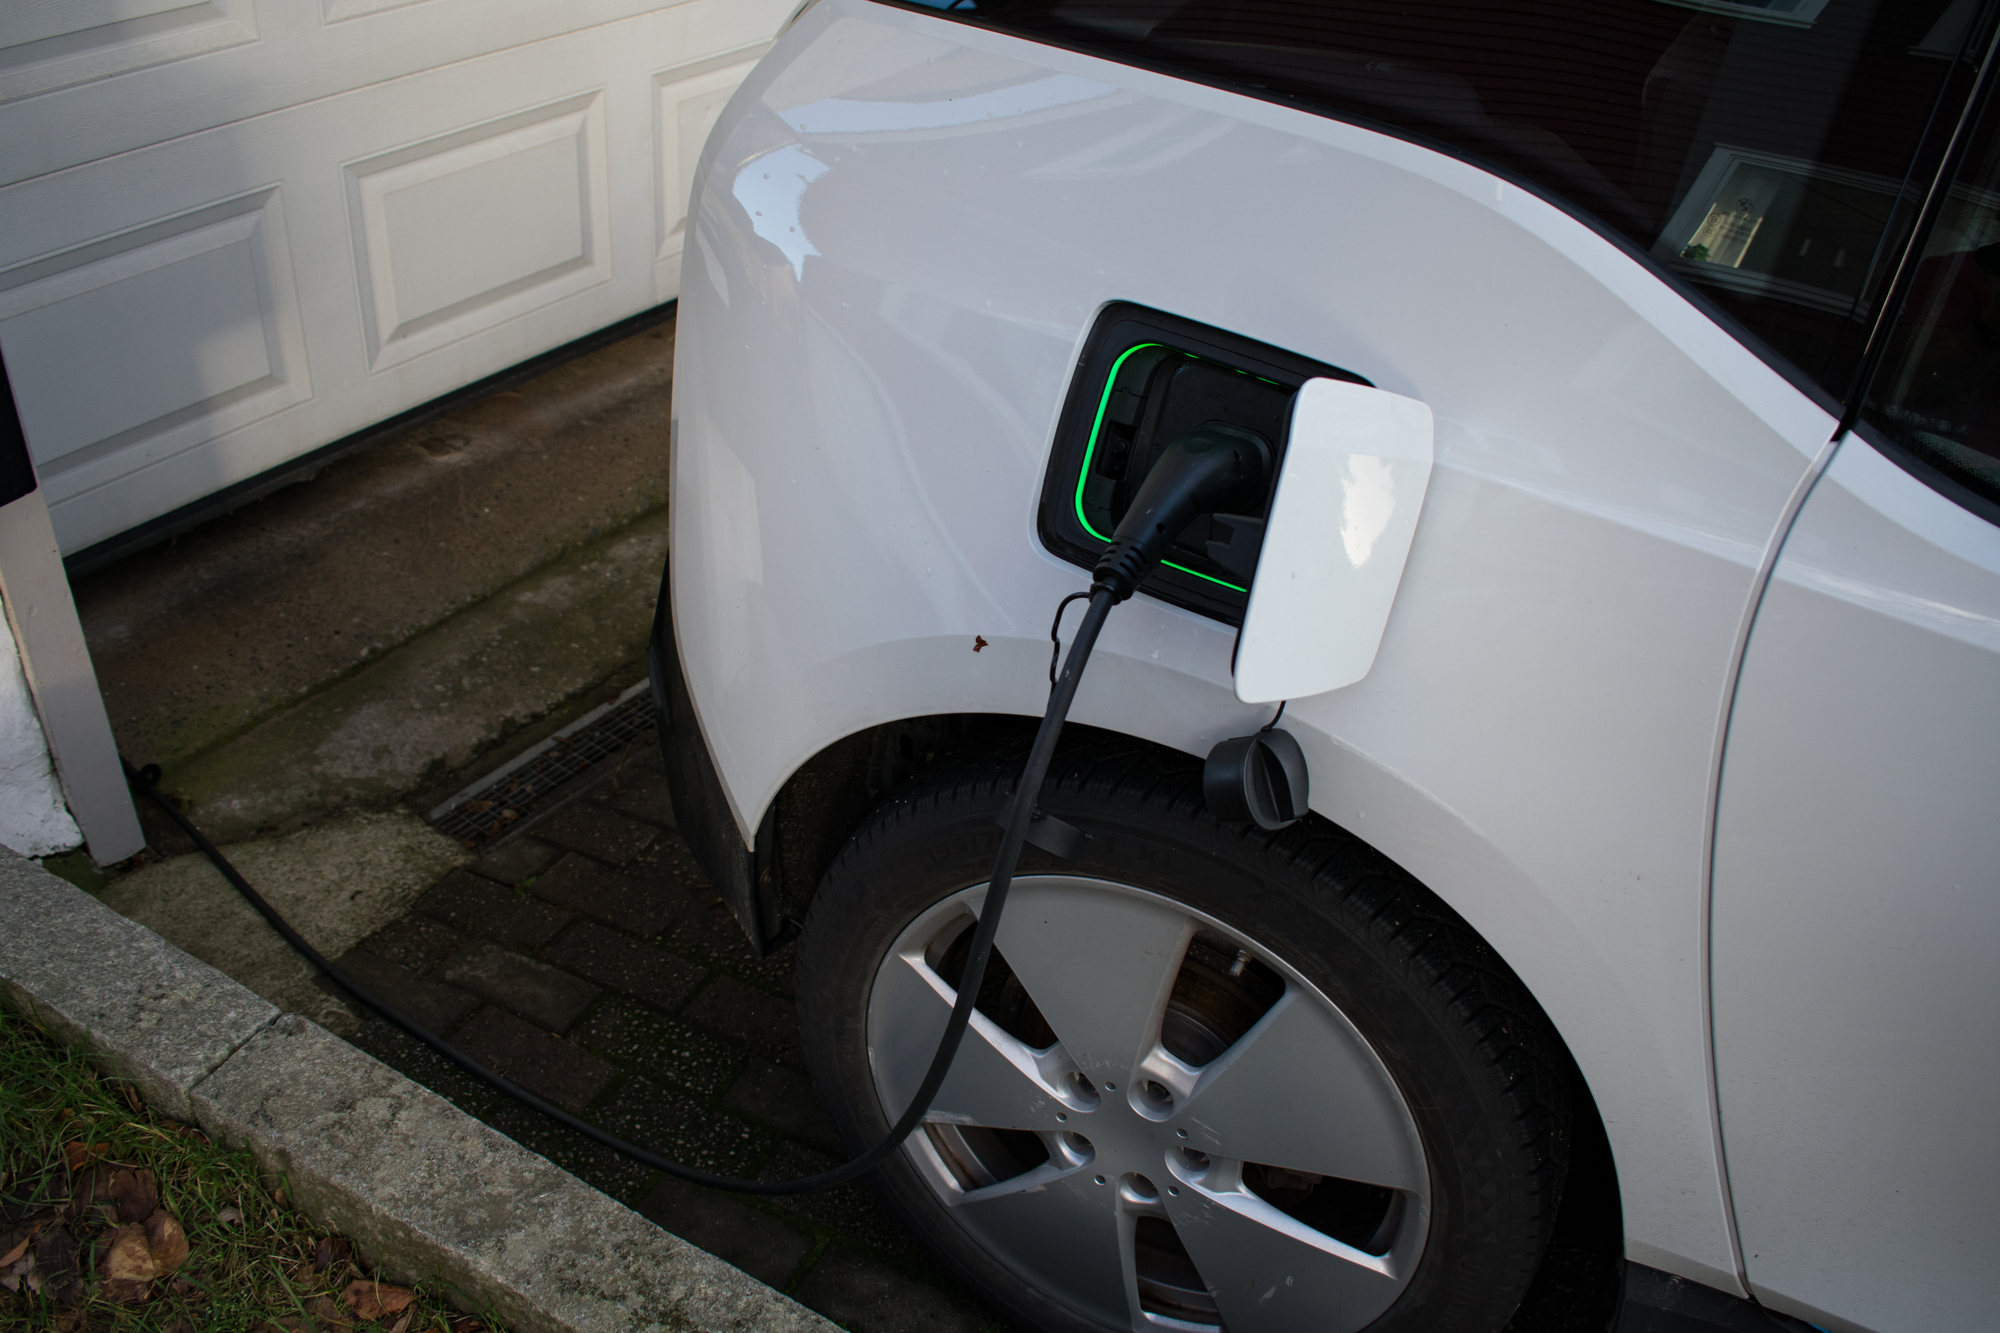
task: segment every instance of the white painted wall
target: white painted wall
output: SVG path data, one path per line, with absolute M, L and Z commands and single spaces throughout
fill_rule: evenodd
M 72 849 L 84 842 L 80 830 L 63 803 L 50 755 L 7 618 L 0 614 L 0 844 L 24 856 L 43 856 Z

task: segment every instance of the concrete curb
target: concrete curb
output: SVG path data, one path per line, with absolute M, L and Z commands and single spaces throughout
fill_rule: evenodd
M 134 1081 L 161 1114 L 196 1122 L 219 1143 L 249 1147 L 264 1172 L 287 1177 L 299 1205 L 318 1222 L 348 1237 L 391 1279 L 445 1278 L 473 1304 L 490 1306 L 519 1333 L 609 1333 L 613 1330 L 767 1330 L 773 1333 L 831 1333 L 835 1326 L 767 1286 L 656 1226 L 309 1021 L 280 1011 L 247 989 L 34 864 L 0 848 L 0 982 L 10 1003 L 68 1039 L 89 1043 L 107 1072 Z

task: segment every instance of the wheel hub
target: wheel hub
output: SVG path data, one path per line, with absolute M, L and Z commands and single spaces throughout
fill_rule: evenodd
M 1145 890 L 1098 880 L 1046 875 L 1016 880 L 971 1028 L 924 1127 L 904 1152 L 969 1233 L 1030 1283 L 1079 1313 L 1115 1329 L 1228 1328 L 1237 1333 L 1306 1328 L 1336 1333 L 1368 1324 L 1402 1293 L 1421 1253 L 1428 1221 L 1428 1176 L 1414 1120 L 1378 1056 L 1331 1002 L 1270 951 L 1205 915 Z M 941 902 L 909 924 L 880 966 L 870 998 L 868 1029 L 877 1092 L 888 1120 L 908 1104 L 949 1013 L 983 885 Z

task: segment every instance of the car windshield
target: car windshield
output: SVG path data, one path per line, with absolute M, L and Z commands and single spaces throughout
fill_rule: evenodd
M 1808 374 L 1827 379 L 1850 344 L 1904 223 L 1904 184 L 1978 8 L 1976 0 L 1511 0 L 936 0 L 929 8 L 1136 63 L 1151 64 L 1432 143 L 1538 186 L 1646 249 Z

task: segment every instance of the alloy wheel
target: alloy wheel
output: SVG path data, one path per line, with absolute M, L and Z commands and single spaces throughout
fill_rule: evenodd
M 1428 1171 L 1415 1120 L 1381 1059 L 1334 1004 L 1269 949 L 1196 910 L 1146 890 L 1098 879 L 1040 875 L 1015 881 L 971 1028 L 923 1129 L 903 1148 L 919 1174 L 971 1236 L 1021 1277 L 1078 1313 L 1112 1328 L 1350 1331 L 1371 1323 L 1401 1295 L 1422 1256 L 1430 1216 Z M 881 961 L 869 995 L 867 1030 L 872 1073 L 885 1118 L 896 1118 L 920 1082 L 953 1003 L 984 885 L 953 894 L 913 919 Z

